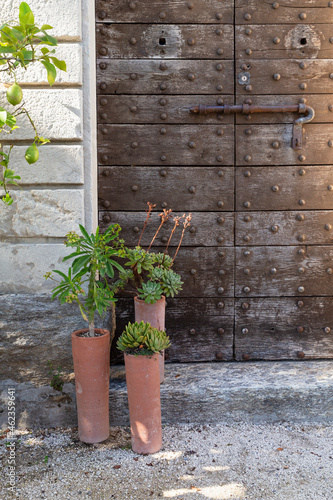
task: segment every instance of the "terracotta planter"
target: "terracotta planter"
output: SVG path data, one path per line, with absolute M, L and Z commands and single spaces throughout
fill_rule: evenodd
M 75 377 L 77 407 L 79 439 L 86 443 L 97 443 L 106 440 L 109 436 L 109 381 L 110 359 L 110 332 L 107 330 L 95 329 L 95 333 L 102 333 L 104 336 L 96 337 L 79 337 L 79 334 L 89 330 L 83 329 L 72 332 L 72 347 Z
M 135 312 L 135 321 L 140 322 L 142 321 L 150 323 L 154 328 L 165 331 L 165 309 L 166 303 L 165 298 L 164 296 L 154 304 L 149 304 L 142 300 L 136 297 L 134 298 Z M 160 369 L 160 383 L 164 382 L 164 351 L 162 351 L 160 355 L 159 363 Z
M 140 454 L 149 454 L 154 453 L 160 450 L 162 446 L 161 412 L 160 395 L 159 370 L 159 355 L 155 354 L 151 356 L 139 356 L 124 354 L 128 397 L 131 431 L 131 439 L 133 451 Z

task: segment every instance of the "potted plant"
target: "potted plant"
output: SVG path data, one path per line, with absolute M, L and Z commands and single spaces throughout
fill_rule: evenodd
M 151 217 L 152 212 L 156 205 L 148 202 L 148 208 L 145 222 L 139 238 L 138 245 L 133 249 L 125 247 L 124 252 L 124 256 L 127 261 L 124 265 L 131 268 L 120 275 L 120 281 L 119 288 L 126 288 L 129 292 L 134 291 L 135 321 L 139 322 L 143 321 L 149 323 L 159 330 L 165 331 L 165 315 L 166 297 L 174 297 L 182 288 L 183 283 L 179 274 L 173 271 L 172 267 L 180 247 L 182 243 L 185 231 L 190 225 L 192 214 L 172 217 L 172 209 L 165 210 L 159 214 L 160 222 L 158 227 L 147 249 L 143 249 L 140 245 L 143 234 Z M 172 219 L 173 225 L 164 252 L 152 252 L 152 246 L 156 238 L 162 227 L 169 219 Z M 182 224 L 182 231 L 177 248 L 173 257 L 170 257 L 167 253 L 173 236 L 176 230 Z M 164 382 L 164 351 L 160 359 L 160 382 Z
M 47 273 L 45 277 L 57 281 L 58 285 L 53 289 L 52 299 L 58 297 L 61 303 L 76 303 L 84 320 L 88 322 L 88 328 L 75 331 L 71 334 L 76 390 L 79 440 L 88 443 L 95 443 L 106 440 L 109 435 L 109 399 L 110 331 L 95 328 L 95 312 L 103 316 L 107 310 L 116 300 L 114 296 L 116 289 L 107 278 L 114 278 L 115 268 L 120 271 L 124 271 L 122 266 L 113 259 L 121 254 L 122 242 L 119 238 L 120 226 L 114 223 L 101 235 L 98 226 L 95 234 L 89 235 L 85 228 L 80 225 L 81 236 L 71 231 L 66 238 L 65 245 L 76 250 L 69 255 L 64 257 L 63 262 L 74 259 L 69 266 L 67 275 L 61 271 L 55 270 L 51 273 Z M 60 282 L 54 279 L 53 272 L 63 278 Z
M 117 342 L 117 348 L 124 353 L 131 431 L 131 441 L 133 451 L 140 454 L 150 454 L 159 451 L 162 446 L 161 411 L 159 371 L 159 361 L 161 351 L 171 346 L 169 340 L 164 331 L 161 331 L 142 321 L 142 322 L 129 323 Z

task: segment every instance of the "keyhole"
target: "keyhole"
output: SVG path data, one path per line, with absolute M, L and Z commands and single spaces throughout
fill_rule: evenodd
M 163 37 L 162 36 L 159 40 L 159 45 L 166 45 L 166 39 Z
M 301 38 L 300 41 L 301 46 L 302 45 L 306 45 L 307 43 L 307 39 L 305 38 Z

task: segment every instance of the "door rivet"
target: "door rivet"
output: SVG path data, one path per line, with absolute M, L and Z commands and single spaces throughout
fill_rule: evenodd
M 99 54 L 102 55 L 104 55 L 104 57 L 107 53 L 107 48 L 103 47 L 102 46 L 99 50 Z
M 224 276 L 225 275 L 225 271 L 221 269 L 221 271 L 220 269 L 218 274 L 220 275 L 218 276 Z
M 246 85 L 245 88 L 245 90 L 249 92 L 252 91 L 252 85 Z
M 218 201 L 217 204 L 218 207 L 220 208 L 224 206 L 224 202 L 222 201 Z
M 107 155 L 103 155 L 102 158 L 102 160 L 104 163 L 108 161 L 108 156 Z
M 246 64 L 242 64 L 241 67 L 242 70 L 245 71 L 247 70 L 247 65 Z
M 248 354 L 243 354 L 242 357 L 243 360 L 246 361 L 250 359 L 250 355 Z
M 324 330 L 326 334 L 327 332 L 327 334 L 331 332 L 331 328 L 329 327 L 325 327 Z
M 103 70 L 107 68 L 107 64 L 104 62 L 100 62 L 99 66 L 101 70 L 102 69 Z
M 223 86 L 219 84 L 219 85 L 216 86 L 216 88 L 218 91 L 222 91 L 223 87 Z
M 277 273 L 277 269 L 276 268 L 272 268 L 270 271 L 271 274 L 274 275 Z
M 194 5 L 192 2 L 187 2 L 187 6 L 189 10 L 193 9 Z
M 221 294 L 225 293 L 224 292 L 224 288 L 223 287 L 219 287 L 218 289 L 218 293 Z
M 134 38 L 131 38 L 129 41 L 129 42 L 131 45 L 135 45 L 137 42 L 138 41 Z
M 216 102 L 217 102 L 218 105 L 223 105 L 224 104 L 224 100 L 220 97 L 219 97 Z
M 166 157 L 167 156 L 163 155 L 160 157 L 161 161 L 166 161 Z
M 224 302 L 218 302 L 217 306 L 219 307 L 217 308 L 224 308 L 225 306 Z
M 224 240 L 225 239 L 221 236 L 220 236 L 216 238 L 216 240 L 218 243 L 222 243 Z
M 190 227 L 189 231 L 191 234 L 195 234 L 196 232 L 196 227 L 195 226 L 191 226 L 191 229 Z
M 252 54 L 252 50 L 250 49 L 246 49 L 245 51 L 246 55 L 251 55 Z
M 222 162 L 223 161 L 223 157 L 220 155 L 216 157 L 216 159 L 218 162 Z
M 307 84 L 305 83 L 301 83 L 299 86 L 301 90 L 306 90 L 307 88 Z
M 278 2 L 274 2 L 272 6 L 273 9 L 278 9 L 279 7 L 279 3 Z
M 217 133 L 218 136 L 222 136 L 224 133 L 225 132 L 221 129 L 217 129 L 216 133 Z
M 248 162 L 252 160 L 252 157 L 250 155 L 246 155 L 244 158 L 244 160 Z
M 324 230 L 330 231 L 332 228 L 331 224 L 325 224 L 324 228 L 326 229 Z
M 302 359 L 302 358 L 306 357 L 305 356 L 304 352 L 300 351 L 297 352 L 297 357 Z
M 191 269 L 190 273 L 191 275 L 195 275 L 197 271 L 195 270 L 197 269 Z
M 248 242 L 252 239 L 251 238 L 249 235 L 246 235 L 243 237 L 243 241 Z
M 131 188 L 132 191 L 134 192 L 138 191 L 139 187 L 137 185 L 133 185 Z
M 161 83 L 159 87 L 161 91 L 162 90 L 166 90 L 167 86 L 165 83 Z
M 251 216 L 249 215 L 245 215 L 243 220 L 246 222 L 250 222 L 251 220 Z
M 162 113 L 160 116 L 160 117 L 162 120 L 166 120 L 168 117 L 169 116 L 165 113 Z
M 99 16 L 98 14 L 99 19 L 105 19 L 107 15 L 105 11 L 103 11 L 99 12 Z
M 304 214 L 298 214 L 296 217 L 297 220 L 299 221 L 303 221 L 305 218 Z
M 252 30 L 249 28 L 248 27 L 245 31 L 245 33 L 248 37 L 249 36 L 252 34 Z
M 134 10 L 136 7 L 136 3 L 134 2 L 130 2 L 129 4 L 129 8 L 132 10 Z
M 250 208 L 251 204 L 250 201 L 245 201 L 243 205 L 244 205 L 245 208 Z
M 190 81 L 194 81 L 195 77 L 196 76 L 192 73 L 191 73 L 187 75 L 188 80 Z
M 223 224 L 225 221 L 226 220 L 222 217 L 218 217 L 217 219 L 217 223 L 219 224 Z
M 218 48 L 216 51 L 217 55 L 223 55 L 224 51 L 222 48 Z
M 301 13 L 299 16 L 299 17 L 301 20 L 305 20 L 307 17 L 306 13 Z
M 220 351 L 216 353 L 216 359 L 221 360 L 223 359 L 223 353 Z
M 166 208 L 168 206 L 167 202 L 162 202 L 161 205 L 162 208 Z
M 298 241 L 302 242 L 305 241 L 305 235 L 303 234 L 301 235 L 300 235 L 297 237 Z
M 330 37 L 329 40 L 330 43 L 333 44 L 333 37 Z
M 301 274 L 304 273 L 305 269 L 303 267 L 299 267 L 301 268 L 298 268 L 298 272 Z
M 132 148 L 134 149 L 138 147 L 138 143 L 136 142 L 132 142 L 131 145 Z
M 306 289 L 302 286 L 300 286 L 299 285 L 298 290 L 299 293 L 303 293 L 305 290 Z
M 192 329 L 189 330 L 189 334 L 194 335 L 195 335 L 196 331 L 193 327 Z
M 249 13 L 247 13 L 244 15 L 244 19 L 247 21 L 251 20 L 251 16 L 252 17 Z
M 242 334 L 248 334 L 249 332 L 250 331 L 246 328 L 243 328 L 242 330 Z
M 219 257 L 224 257 L 225 255 L 226 254 L 222 251 L 219 251 L 218 254 Z
M 131 81 L 132 80 L 136 80 L 137 78 L 137 74 L 134 73 L 130 74 Z
M 273 75 L 273 79 L 277 81 L 280 80 L 281 76 L 281 75 L 277 73 Z
M 327 268 L 326 270 L 327 274 L 332 274 L 333 272 L 332 268 Z
M 225 330 L 222 328 L 218 328 L 217 333 L 220 334 L 224 334 Z
M 140 228 L 136 226 L 133 228 L 133 232 L 136 233 L 138 233 L 140 229 L 138 229 Z
M 216 19 L 221 20 L 223 16 L 222 13 L 216 13 L 216 17 L 215 15 Z
M 224 66 L 220 63 L 219 62 L 216 66 L 217 71 L 222 71 L 223 67 Z
M 279 37 L 275 37 L 274 36 L 273 41 L 275 44 L 279 44 L 281 40 L 280 39 Z
M 247 309 L 249 308 L 249 303 L 245 302 L 242 303 L 242 308 L 246 310 Z
M 244 172 L 244 176 L 246 177 L 250 177 L 251 176 L 251 172 L 248 170 Z
M 308 68 L 308 67 L 307 63 L 303 62 L 302 61 L 299 65 L 300 68 L 303 69 L 303 70 Z
M 108 131 L 107 130 L 106 128 L 103 128 L 101 131 L 103 135 L 106 135 Z
M 166 63 L 165 62 L 161 62 L 159 68 L 160 70 L 165 71 L 168 67 Z
M 197 147 L 196 146 L 195 142 L 191 141 L 188 143 L 189 148 L 193 149 L 193 148 Z
M 217 174 L 219 177 L 223 177 L 224 176 L 224 172 L 221 170 L 219 170 Z
M 333 147 L 333 141 L 331 140 L 328 141 L 328 146 L 331 147 Z
M 166 17 L 166 13 L 165 12 L 161 12 L 159 15 L 160 20 L 161 19 L 165 19 Z
M 249 275 L 250 273 L 250 269 L 249 268 L 245 268 L 243 272 L 244 272 L 245 275 Z
M 102 175 L 106 177 L 109 177 L 110 173 L 111 173 L 110 170 L 106 169 L 104 171 L 103 169 Z
M 297 327 L 297 332 L 299 333 L 303 333 L 304 331 L 304 327 L 300 326 Z
M 305 155 L 301 155 L 297 158 L 301 161 L 305 161 L 306 159 Z
M 131 106 L 130 110 L 133 114 L 134 113 L 137 111 L 137 106 Z
M 332 72 L 329 76 L 330 79 L 333 79 L 333 74 Z
M 304 306 L 304 302 L 302 301 L 297 301 L 297 306 L 300 308 Z
M 108 113 L 102 113 L 101 115 L 101 119 L 104 120 L 106 120 L 108 115 L 106 114 Z
M 246 258 L 247 257 L 251 255 L 251 252 L 247 250 L 246 251 L 245 250 L 243 254 Z
M 304 169 L 300 169 L 299 171 L 299 175 L 302 176 L 304 176 L 306 172 Z
M 248 288 L 247 286 L 243 288 L 243 291 L 246 293 L 250 293 L 251 290 L 249 286 Z
M 278 232 L 279 227 L 276 225 L 272 225 L 271 227 L 271 231 L 274 233 Z
M 165 177 L 167 176 L 167 171 L 165 170 L 161 170 L 160 172 L 160 176 Z
M 332 191 L 333 189 L 333 185 L 330 185 L 326 188 L 330 191 Z
M 217 28 L 216 30 L 216 34 L 220 36 L 224 33 L 223 32 L 221 28 Z
M 273 186 L 272 186 L 271 190 L 274 192 L 278 192 L 279 190 L 279 186 L 275 185 Z
M 103 81 L 100 85 L 100 88 L 101 90 L 105 90 L 107 88 L 107 84 L 104 82 Z
M 106 208 L 108 208 L 110 206 L 110 202 L 108 200 L 104 200 L 102 203 L 102 205 Z
M 103 106 L 107 105 L 108 101 L 108 100 L 104 98 L 100 100 L 100 105 Z
M 278 141 L 274 141 L 272 144 L 272 147 L 275 149 L 279 148 L 280 143 Z
M 247 135 L 251 135 L 252 134 L 252 130 L 250 129 L 245 129 L 245 134 Z
M 190 46 L 193 46 L 195 44 L 195 40 L 194 38 L 190 38 L 187 40 L 187 44 Z
M 110 215 L 104 215 L 103 217 L 103 221 L 107 223 L 111 221 L 111 219 Z
M 160 130 L 160 134 L 163 135 L 165 135 L 167 131 L 166 130 L 165 128 L 161 128 Z
M 299 249 L 298 252 L 299 255 L 304 255 L 305 254 L 305 250 L 303 249 Z
M 191 193 L 195 193 L 196 191 L 196 187 L 194 186 L 190 186 L 188 189 L 189 192 Z

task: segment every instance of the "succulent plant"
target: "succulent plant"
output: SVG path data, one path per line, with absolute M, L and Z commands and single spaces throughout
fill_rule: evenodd
M 143 300 L 147 303 L 152 304 L 161 299 L 163 291 L 160 283 L 151 281 L 146 282 L 148 283 L 142 283 L 142 288 L 138 288 L 139 296 L 139 298 Z
M 117 349 L 130 353 L 146 355 L 150 355 L 153 353 L 158 353 L 164 349 L 168 348 L 170 344 L 169 338 L 164 331 L 161 331 L 155 328 L 151 327 L 150 323 L 146 323 L 142 322 L 129 323 L 120 337 L 117 342 Z
M 131 349 L 139 347 L 145 344 L 146 339 L 147 335 L 151 328 L 151 325 L 148 323 L 144 323 L 142 320 L 140 323 L 136 322 L 134 323 L 130 323 L 126 326 L 124 331 L 120 337 L 117 342 L 117 349 L 124 351 L 127 349 Z

